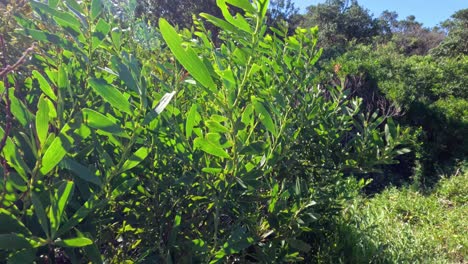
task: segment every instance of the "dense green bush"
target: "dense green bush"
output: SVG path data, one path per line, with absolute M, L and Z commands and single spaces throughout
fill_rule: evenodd
M 35 14 L 35 19 L 17 18 L 24 34 L 39 42 L 31 62 L 35 68 L 23 82 L 7 66 L 0 87 L 5 118 L 0 119 L 0 137 L 5 144 L 1 146 L 0 217 L 2 224 L 0 228 L 0 258 L 16 263 L 36 261 L 106 262 L 234 262 L 239 261 L 292 262 L 315 256 L 319 251 L 325 227 L 347 199 L 354 196 L 366 183 L 352 176 L 380 170 L 383 165 L 395 163 L 394 157 L 408 152 L 409 131 L 374 113 L 362 112 L 360 98 L 350 98 L 343 86 L 324 88 L 315 85 L 314 65 L 322 51 L 315 49 L 318 28 L 297 29 L 293 36 L 286 36 L 286 31 L 271 29 L 274 34 L 266 35 L 265 18 L 269 1 L 217 0 L 223 18 L 200 14 L 206 21 L 222 29 L 219 46 L 215 46 L 203 22 L 197 20 L 193 30 L 176 31 L 165 19 L 159 20 L 160 48 L 149 49 L 126 31 L 104 9 L 100 0 L 84 1 L 30 2 Z M 244 14 L 230 14 L 229 5 L 242 9 Z
M 352 90 L 355 95 L 363 98 L 367 109 L 379 111 L 382 115 L 394 116 L 399 122 L 416 130 L 421 128 L 420 142 L 424 142 L 419 152 L 415 152 L 415 157 L 406 159 L 406 161 L 414 160 L 406 169 L 399 166 L 392 174 L 399 173 L 400 169 L 406 170 L 408 176 L 413 174 L 412 167 L 418 162 L 422 162 L 422 178 L 417 179 L 420 183 L 431 185 L 436 182 L 439 170 L 444 169 L 454 170 L 460 161 L 466 160 L 467 155 L 468 143 L 465 136 L 468 132 L 466 110 L 468 96 L 466 86 L 468 82 L 468 56 L 462 55 L 457 57 L 409 56 L 399 53 L 396 47 L 392 42 L 384 45 L 371 46 L 359 45 L 352 48 L 344 54 L 330 61 L 326 66 L 322 74 L 322 82 L 330 80 L 330 76 L 323 73 L 332 71 L 338 64 L 340 68 L 338 75 L 347 80 L 347 88 Z

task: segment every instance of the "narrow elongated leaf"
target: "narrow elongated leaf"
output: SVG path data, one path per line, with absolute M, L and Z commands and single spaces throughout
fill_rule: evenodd
M 32 114 L 31 114 L 26 106 L 15 96 L 14 89 L 11 89 L 7 92 L 9 92 L 10 102 L 11 102 L 10 109 L 13 115 L 23 126 L 27 127 L 33 120 Z
M 50 235 L 49 230 L 49 223 L 47 219 L 46 212 L 44 208 L 42 203 L 39 198 L 35 193 L 32 193 L 31 197 L 33 205 L 34 205 L 34 210 L 36 214 L 38 221 L 47 237 L 51 236 Z
M 201 120 L 201 118 L 197 111 L 198 107 L 198 105 L 197 104 L 193 104 L 190 109 L 187 117 L 186 124 L 186 137 L 189 138 L 192 136 L 192 132 L 194 127 L 199 124 L 199 123 Z
M 166 107 L 169 103 L 173 97 L 176 93 L 176 91 L 174 91 L 170 93 L 166 93 L 161 99 L 158 105 L 155 109 L 154 111 L 159 115 Z
M 226 20 L 227 21 L 239 29 L 248 33 L 252 33 L 252 30 L 249 24 L 244 18 L 244 17 L 239 14 L 236 15 L 236 17 L 233 17 L 230 12 L 228 7 L 226 4 L 226 0 L 217 0 L 216 2 L 218 6 L 221 10 L 223 15 Z
M 63 64 L 59 66 L 58 73 L 57 84 L 58 88 L 64 90 L 69 88 L 69 82 L 68 73 L 64 65 Z
M 102 19 L 99 19 L 98 23 L 97 23 L 94 31 L 92 35 L 92 46 L 93 50 L 97 48 L 104 40 L 105 38 L 109 33 L 111 29 L 111 28 L 110 24 L 109 24 Z
M 21 176 L 24 181 L 29 181 L 28 175 L 31 172 L 29 168 L 22 158 L 18 151 L 17 147 L 13 142 L 10 137 L 6 137 L 6 142 L 1 154 L 2 154 L 7 161 L 8 164 L 15 169 L 17 173 Z M 3 138 L 5 132 L 0 126 L 0 138 Z
M 48 135 L 49 125 L 49 109 L 48 105 L 47 100 L 44 96 L 41 96 L 38 103 L 38 109 L 36 115 L 36 128 L 37 136 L 42 147 L 43 147 Z
M 102 114 L 90 109 L 83 109 L 82 111 L 83 113 L 84 121 L 89 127 L 97 129 L 113 134 L 121 136 L 125 136 L 125 132 L 124 129 L 109 118 L 103 115 Z
M 140 147 L 136 152 L 131 155 L 129 159 L 127 159 L 127 160 L 122 167 L 121 172 L 123 172 L 129 170 L 133 168 L 142 162 L 148 155 L 150 151 L 150 149 L 146 147 Z
M 36 257 L 36 252 L 37 250 L 33 248 L 27 248 L 17 251 L 16 250 L 13 254 L 8 257 L 8 264 L 15 264 L 30 263 L 34 263 L 34 261 Z
M 19 234 L 11 233 L 9 234 L 0 234 L 0 249 L 5 250 L 17 250 L 31 247 L 31 245 L 25 237 Z
M 93 244 L 93 241 L 87 238 L 83 237 L 78 237 L 76 238 L 72 238 L 68 239 L 60 240 L 55 241 L 55 245 L 62 247 L 82 247 L 87 246 Z
M 30 231 L 25 227 L 23 223 L 16 218 L 12 213 L 2 208 L 0 208 L 0 234 L 13 233 L 30 234 Z
M 133 187 L 137 180 L 136 178 L 133 178 L 126 181 L 121 184 L 116 188 L 112 191 L 111 195 L 114 197 L 115 197 L 119 196 L 123 194 Z
M 37 1 L 31 1 L 30 3 L 31 7 L 35 8 L 36 9 L 49 14 L 54 17 L 58 18 L 63 21 L 69 25 L 74 27 L 76 28 L 80 28 L 81 26 L 80 21 L 72 15 L 69 13 L 59 11 L 55 9 L 56 3 L 54 7 L 50 6 L 50 0 L 49 1 L 49 5 L 44 4 Z
M 34 77 L 35 77 L 39 84 L 39 87 L 44 93 L 46 95 L 53 100 L 57 100 L 57 96 L 55 94 L 53 90 L 43 75 L 38 72 L 39 71 L 34 70 L 32 73 Z
M 254 8 L 249 0 L 226 0 L 226 2 L 230 4 L 243 9 L 244 10 L 249 12 L 253 14 L 256 12 L 255 8 Z
M 129 68 L 123 63 L 121 61 L 118 57 L 114 56 L 111 59 L 111 63 L 114 68 L 118 73 L 121 80 L 123 80 L 127 87 L 134 91 L 140 93 L 138 94 L 142 94 L 138 85 Z
M 74 184 L 72 181 L 67 181 L 60 185 L 57 192 L 53 197 L 51 210 L 49 211 L 49 215 L 51 230 L 51 235 L 54 239 L 56 232 L 61 224 L 63 213 L 71 197 L 73 196 Z
M 195 148 L 198 148 L 205 152 L 214 156 L 225 158 L 230 158 L 229 154 L 225 151 L 219 143 L 220 142 L 214 142 L 207 139 L 201 138 L 197 138 L 194 140 L 194 144 Z
M 98 177 L 87 168 L 74 160 L 70 158 L 65 158 L 60 162 L 59 166 L 64 169 L 66 169 L 70 171 L 83 180 L 90 182 L 99 186 L 102 184 L 100 178 Z
M 176 58 L 184 67 L 194 78 L 196 80 L 205 87 L 209 89 L 214 90 L 216 86 L 206 66 L 202 61 L 197 55 L 192 48 L 188 47 L 185 50 L 182 46 L 182 40 L 175 30 L 165 19 L 161 18 L 159 21 L 159 26 L 163 37 L 165 41 Z
M 74 141 L 72 137 L 68 135 L 71 129 L 67 123 L 62 129 L 59 134 L 52 142 L 45 152 L 42 158 L 42 168 L 41 166 L 40 171 L 44 176 L 51 171 L 63 158 L 67 153 L 69 149 L 73 146 Z
M 110 104 L 115 108 L 128 114 L 132 114 L 131 108 L 130 104 L 123 94 L 118 91 L 116 87 L 108 84 L 105 80 L 101 79 L 93 78 L 88 78 L 88 82 L 95 92 L 101 96 Z
M 204 18 L 209 22 L 225 31 L 230 32 L 228 31 L 235 33 L 239 32 L 239 31 L 236 27 L 229 23 L 224 20 L 221 19 L 209 14 L 205 13 L 201 13 L 200 16 Z
M 99 16 L 102 11 L 102 4 L 101 0 L 92 0 L 91 5 L 91 19 L 94 20 Z
M 86 202 L 76 211 L 74 215 L 61 225 L 60 229 L 56 232 L 56 236 L 58 237 L 62 235 L 66 232 L 80 223 L 85 219 L 88 214 L 97 209 L 105 205 L 108 201 L 107 199 L 102 200 L 98 200 L 97 197 L 92 197 Z
M 259 118 L 261 122 L 265 127 L 268 131 L 275 135 L 276 135 L 276 131 L 274 123 L 271 116 L 267 110 L 261 102 L 257 101 L 254 102 L 254 107 L 256 112 L 259 116 Z

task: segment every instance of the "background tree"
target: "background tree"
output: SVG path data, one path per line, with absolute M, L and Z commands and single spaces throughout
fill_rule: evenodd
M 304 27 L 319 26 L 319 47 L 326 47 L 325 58 L 333 54 L 339 54 L 344 52 L 348 43 L 352 41 L 359 43 L 370 43 L 373 37 L 378 35 L 380 31 L 380 25 L 378 20 L 372 17 L 368 10 L 358 4 L 356 0 L 347 1 L 345 0 L 328 0 L 324 3 L 310 6 L 301 23 Z
M 449 32 L 447 36 L 441 44 L 440 46 L 433 50 L 433 54 L 439 56 L 449 56 L 468 55 L 468 41 L 467 43 L 468 35 L 468 9 L 463 9 L 456 12 L 451 18 L 442 23 L 442 27 Z

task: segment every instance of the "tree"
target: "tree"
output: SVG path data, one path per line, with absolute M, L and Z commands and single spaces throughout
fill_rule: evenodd
M 447 56 L 454 57 L 460 55 L 468 55 L 468 42 L 466 41 L 468 38 L 468 9 L 463 9 L 458 11 L 448 20 L 442 23 L 443 28 L 448 31 L 448 35 L 444 40 L 438 47 L 434 49 L 432 53 L 437 56 Z
M 322 47 L 327 47 L 326 56 L 343 53 L 348 42 L 353 41 L 360 43 L 370 43 L 373 37 L 379 34 L 380 30 L 380 25 L 378 20 L 372 17 L 368 10 L 358 4 L 356 0 L 347 1 L 345 0 L 328 0 L 324 3 L 308 7 L 308 11 L 303 20 L 302 25 L 308 27 L 318 25 L 320 34 L 319 39 L 319 45 Z

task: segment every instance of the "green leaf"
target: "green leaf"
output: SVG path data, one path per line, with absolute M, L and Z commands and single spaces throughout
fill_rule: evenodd
M 163 37 L 172 52 L 176 58 L 184 67 L 194 78 L 196 80 L 205 87 L 211 90 L 216 89 L 216 86 L 206 66 L 202 61 L 197 55 L 192 48 L 188 47 L 185 50 L 182 46 L 182 40 L 175 30 L 165 19 L 161 18 L 159 21 L 159 26 Z
M 91 5 L 91 19 L 94 20 L 99 16 L 102 11 L 102 4 L 101 0 L 92 0 Z
M 114 56 L 111 58 L 111 62 L 114 68 L 118 73 L 121 80 L 123 80 L 127 87 L 134 91 L 139 93 L 141 96 L 142 92 L 141 91 L 129 68 L 123 63 L 121 61 L 118 57 Z
M 59 227 L 61 223 L 63 214 L 66 207 L 71 197 L 73 196 L 74 184 L 72 181 L 67 181 L 59 186 L 58 190 L 55 194 L 51 200 L 52 205 L 50 210 L 49 215 L 51 230 L 51 237 L 55 239 L 55 234 Z
M 26 248 L 15 252 L 11 255 L 9 256 L 7 264 L 15 264 L 34 263 L 36 256 L 36 252 L 37 250 L 33 248 Z
M 237 27 L 237 28 L 250 34 L 253 32 L 249 24 L 242 15 L 238 14 L 234 18 L 231 14 L 227 5 L 226 4 L 226 0 L 217 0 L 216 2 L 218 6 L 221 10 L 223 15 L 227 22 L 228 22 Z
M 67 123 L 62 129 L 59 134 L 52 142 L 45 152 L 42 158 L 42 166 L 39 171 L 44 175 L 45 175 L 51 171 L 63 158 L 67 154 L 68 150 L 72 148 L 74 141 L 72 137 L 68 135 L 71 129 Z
M 97 129 L 113 134 L 120 136 L 126 136 L 124 129 L 109 118 L 93 110 L 86 108 L 82 110 L 84 121 L 89 127 Z
M 35 70 L 32 73 L 33 75 L 39 83 L 39 87 L 44 93 L 46 95 L 50 98 L 55 101 L 57 100 L 57 96 L 55 94 L 53 90 L 45 78 L 42 74 Z
M 34 193 L 32 193 L 31 198 L 38 221 L 47 237 L 50 237 L 49 228 L 49 223 L 46 214 L 46 212 L 38 196 Z
M 110 104 L 115 108 L 128 114 L 132 114 L 131 106 L 129 102 L 125 96 L 117 90 L 117 88 L 113 86 L 108 84 L 105 80 L 101 79 L 93 78 L 88 78 L 88 82 L 95 92 L 101 96 Z
M 44 96 L 39 97 L 38 108 L 36 115 L 36 127 L 37 137 L 42 147 L 44 147 L 45 142 L 47 138 L 49 130 L 49 109 L 48 105 L 47 100 Z
M 70 158 L 65 158 L 60 162 L 59 166 L 64 169 L 66 169 L 70 171 L 81 179 L 85 181 L 90 182 L 99 186 L 103 185 L 102 184 L 102 183 L 99 177 L 98 177 L 86 167 L 82 165 L 74 160 Z
M 68 73 L 64 65 L 63 64 L 59 66 L 58 73 L 57 85 L 59 89 L 64 90 L 69 88 L 69 80 Z
M 31 234 L 31 232 L 25 227 L 23 223 L 18 220 L 12 213 L 2 208 L 0 208 L 0 234 L 12 233 Z
M 32 7 L 43 12 L 47 13 L 56 18 L 58 18 L 67 24 L 71 26 L 79 29 L 81 26 L 80 21 L 78 20 L 72 15 L 68 13 L 59 11 L 53 7 L 49 5 L 44 4 L 37 1 L 31 1 L 30 3 L 31 7 Z
M 198 148 L 207 153 L 218 157 L 226 158 L 230 158 L 229 154 L 225 151 L 219 143 L 220 142 L 214 142 L 214 141 L 202 138 L 196 138 L 194 141 L 194 148 Z
M 275 126 L 270 114 L 261 102 L 255 100 L 254 103 L 254 107 L 256 112 L 259 116 L 259 118 L 261 122 L 269 132 L 270 132 L 274 135 L 276 135 L 276 131 Z
M 140 147 L 136 152 L 131 155 L 129 159 L 126 160 L 120 171 L 121 172 L 123 172 L 129 170 L 133 168 L 142 162 L 148 155 L 150 151 L 150 149 L 146 147 Z
M 229 132 L 229 129 L 224 126 L 218 122 L 212 120 L 208 120 L 206 123 L 206 126 L 209 128 L 210 132 L 217 132 L 224 133 Z
M 121 184 L 116 188 L 113 190 L 111 194 L 114 198 L 123 194 L 127 191 L 131 189 L 136 182 L 138 180 L 135 178 L 133 178 L 126 181 Z
M 226 0 L 226 2 L 230 4 L 240 8 L 244 10 L 253 14 L 256 13 L 256 9 L 252 5 L 249 0 Z
M 31 247 L 31 245 L 25 237 L 19 234 L 11 233 L 9 234 L 0 234 L 0 249 L 5 250 L 17 250 Z
M 24 104 L 24 103 L 19 100 L 15 95 L 15 93 L 14 89 L 9 89 L 10 105 L 11 112 L 16 119 L 17 119 L 19 123 L 25 127 L 28 127 L 31 122 L 33 119 L 32 115 Z
M 186 137 L 189 138 L 192 136 L 193 128 L 197 125 L 198 125 L 201 120 L 201 118 L 197 110 L 198 109 L 198 105 L 196 103 L 192 105 L 188 113 L 187 119 L 186 122 Z
M 5 145 L 2 151 L 3 156 L 7 161 L 9 165 L 15 169 L 17 173 L 21 176 L 24 181 L 29 181 L 29 177 L 28 176 L 31 172 L 29 168 L 22 158 L 22 157 L 18 151 L 17 147 L 13 142 L 10 137 L 7 137 L 6 140 Z M 3 138 L 5 132 L 0 126 L 0 138 Z
M 51 8 L 56 8 L 59 2 L 59 0 L 49 0 L 48 3 Z
M 311 246 L 305 242 L 301 240 L 295 239 L 288 239 L 288 243 L 292 246 L 291 247 L 299 250 L 303 252 L 309 252 L 311 250 Z
M 97 23 L 94 31 L 92 35 L 92 49 L 94 50 L 103 42 L 105 38 L 109 33 L 111 29 L 111 28 L 110 24 L 109 24 L 102 19 L 99 19 L 98 23 Z
M 105 205 L 108 201 L 107 199 L 101 200 L 100 200 L 96 197 L 92 197 L 86 202 L 76 211 L 74 215 L 65 222 L 64 223 L 56 233 L 57 238 L 58 237 L 62 235 L 66 232 L 80 223 L 85 219 L 88 214 L 97 209 Z
M 209 22 L 225 31 L 229 32 L 238 33 L 239 31 L 236 27 L 229 23 L 224 20 L 218 18 L 212 15 L 204 13 L 201 13 L 200 16 L 204 18 Z
M 62 247 L 82 247 L 87 246 L 93 244 L 93 241 L 90 239 L 83 237 L 76 237 L 78 238 L 73 238 L 61 240 L 57 240 L 55 241 L 55 245 Z

